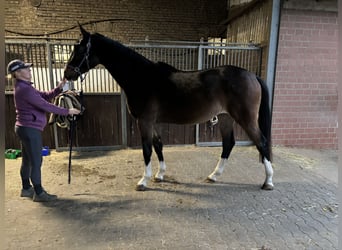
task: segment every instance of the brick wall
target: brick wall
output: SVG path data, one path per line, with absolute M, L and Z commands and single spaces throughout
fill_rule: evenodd
M 184 40 L 199 41 L 201 37 L 216 36 L 223 34 L 225 27 L 219 24 L 227 16 L 227 0 L 189 0 L 185 1 L 181 0 L 148 0 L 144 1 L 136 0 L 107 0 L 99 1 L 87 0 L 81 1 L 71 0 L 63 1 L 47 0 L 41 1 L 15 0 L 5 1 L 5 28 L 7 31 L 5 35 L 12 35 L 16 32 L 34 35 L 61 31 L 79 23 L 96 21 L 91 24 L 85 26 L 86 29 L 99 32 L 122 42 L 127 42 L 131 40 L 144 39 L 148 36 L 149 39 L 178 40 Z M 55 36 L 62 37 L 79 37 L 79 29 L 74 29 L 59 33 Z M 108 19 L 102 23 L 98 21 Z
M 337 88 L 337 45 L 338 39 L 337 12 L 294 10 L 288 9 L 282 10 L 278 52 L 273 115 L 273 144 L 278 145 L 283 145 L 318 148 L 337 148 L 337 105 L 338 101 Z

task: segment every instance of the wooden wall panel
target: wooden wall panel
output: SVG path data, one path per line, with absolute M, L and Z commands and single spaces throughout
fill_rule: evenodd
M 84 95 L 84 105 L 86 109 L 83 115 L 77 120 L 73 142 L 73 147 L 95 147 L 100 148 L 122 146 L 122 136 L 123 130 L 121 124 L 121 96 L 117 94 L 94 94 L 94 95 Z M 183 144 L 195 144 L 195 125 L 189 125 L 161 124 L 160 129 L 163 143 L 166 145 Z M 5 114 L 6 120 L 5 143 L 6 148 L 20 148 L 20 143 L 14 132 L 15 116 L 15 111 L 12 94 L 6 94 L 6 107 Z M 127 147 L 139 147 L 141 144 L 140 133 L 137 127 L 135 120 L 131 117 L 127 110 L 127 127 L 123 129 L 127 130 Z M 55 148 L 54 129 L 52 125 L 47 125 L 43 133 L 43 145 L 51 148 Z M 61 148 L 69 147 L 69 130 L 57 126 L 58 147 Z

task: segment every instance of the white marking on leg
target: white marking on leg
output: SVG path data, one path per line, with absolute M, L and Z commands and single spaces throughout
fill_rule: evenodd
M 264 158 L 263 162 L 265 167 L 265 171 L 266 175 L 265 184 L 269 185 L 273 187 L 274 186 L 273 183 L 272 179 L 273 177 L 273 170 L 271 162 L 269 161 L 265 158 Z
M 150 179 L 152 175 L 152 171 L 151 160 L 145 168 L 143 177 L 141 178 L 137 185 L 139 186 L 141 185 L 145 187 L 147 186 L 147 183 Z
M 226 158 L 221 158 L 218 162 L 215 169 L 207 178 L 211 180 L 211 181 L 215 181 L 217 180 L 217 176 L 220 176 L 224 170 L 225 166 L 225 165 L 228 161 L 228 159 Z
M 164 175 L 166 170 L 166 165 L 164 161 L 160 161 L 159 164 L 159 169 L 155 176 L 155 179 L 162 181 L 164 179 Z

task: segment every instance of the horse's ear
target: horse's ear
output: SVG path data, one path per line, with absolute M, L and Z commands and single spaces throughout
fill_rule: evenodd
M 86 37 L 90 35 L 90 33 L 85 30 L 79 22 L 78 23 L 78 24 L 80 28 L 81 34 L 82 32 L 83 37 Z

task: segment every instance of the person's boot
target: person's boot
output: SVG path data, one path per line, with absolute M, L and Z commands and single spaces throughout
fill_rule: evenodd
M 33 200 L 35 202 L 45 202 L 52 201 L 57 199 L 57 197 L 58 196 L 49 194 L 44 190 L 43 189 L 42 194 L 41 192 L 38 196 L 34 191 Z
M 33 187 L 31 187 L 27 189 L 22 189 L 21 192 L 20 197 L 22 197 L 33 198 L 34 194 L 34 190 Z

